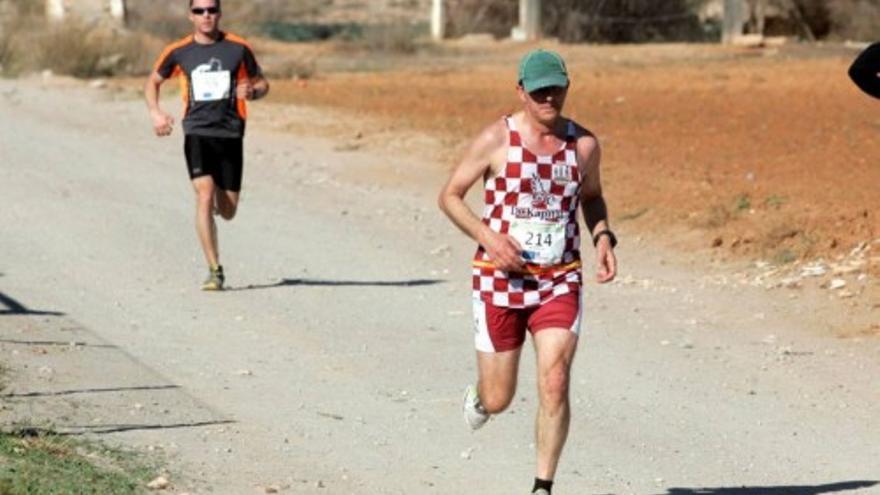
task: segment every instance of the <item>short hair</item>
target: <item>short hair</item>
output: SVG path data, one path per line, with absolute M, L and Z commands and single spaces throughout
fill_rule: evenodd
M 215 0 L 216 6 L 218 9 L 222 10 L 221 4 L 221 0 Z M 193 0 L 189 0 L 189 7 L 191 8 L 193 4 Z

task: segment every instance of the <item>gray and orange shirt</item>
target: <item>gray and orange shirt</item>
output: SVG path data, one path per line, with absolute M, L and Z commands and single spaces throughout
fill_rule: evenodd
M 246 102 L 237 98 L 236 88 L 239 81 L 263 75 L 249 44 L 244 39 L 230 33 L 221 33 L 218 40 L 210 44 L 198 44 L 191 35 L 167 46 L 154 65 L 154 70 L 164 78 L 180 75 L 182 97 L 184 101 L 184 111 L 183 126 L 185 134 L 230 138 L 238 138 L 244 135 L 247 112 Z

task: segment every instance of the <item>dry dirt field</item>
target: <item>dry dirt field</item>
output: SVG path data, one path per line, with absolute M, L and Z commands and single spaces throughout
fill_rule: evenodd
M 0 226 L 0 360 L 10 371 L 0 406 L 3 423 L 98 438 L 166 459 L 169 494 L 307 493 L 388 495 L 465 493 L 510 494 L 532 484 L 535 376 L 533 352 L 524 352 L 518 397 L 511 409 L 476 434 L 465 428 L 460 415 L 460 391 L 475 378 L 469 261 L 475 247 L 436 208 L 435 194 L 466 140 L 479 126 L 516 106 L 509 80 L 523 47 L 485 42 L 444 46 L 409 56 L 380 56 L 322 46 L 256 45 L 267 71 L 285 61 L 314 59 L 315 77 L 303 82 L 275 79 L 272 97 L 254 103 L 248 126 L 245 193 L 237 219 L 218 226 L 229 291 L 212 294 L 197 289 L 205 270 L 192 227 L 192 194 L 181 155 L 182 133 L 158 140 L 151 131 L 137 81 L 87 82 L 43 75 L 0 81 Z M 614 284 L 585 284 L 583 340 L 571 381 L 573 423 L 555 493 L 640 495 L 878 493 L 880 396 L 875 381 L 880 372 L 876 287 L 877 227 L 869 191 L 878 148 L 868 138 L 877 121 L 878 103 L 856 93 L 841 76 L 851 52 L 828 48 L 740 52 L 705 46 L 564 47 L 577 81 L 570 110 L 604 138 L 607 193 L 620 244 L 620 273 Z M 767 242 L 775 221 L 799 232 Z M 783 267 L 772 257 L 787 245 L 796 259 Z M 180 104 L 169 90 L 162 106 L 179 118 Z M 793 118 L 808 102 L 818 119 Z
M 817 50 L 810 57 L 805 50 L 789 54 L 757 49 L 727 49 L 712 46 L 620 47 L 557 47 L 569 59 L 574 83 L 566 112 L 598 134 L 604 147 L 604 180 L 618 220 L 636 218 L 665 232 L 671 224 L 704 233 L 696 247 L 717 245 L 719 252 L 790 260 L 844 254 L 860 243 L 880 237 L 880 225 L 876 212 L 880 203 L 875 185 L 880 183 L 880 104 L 859 93 L 846 76 L 850 54 Z M 487 54 L 485 62 L 473 54 L 458 64 L 401 63 L 388 70 L 359 73 L 319 73 L 305 84 L 286 80 L 275 85 L 273 100 L 332 107 L 382 118 L 390 129 L 416 129 L 448 138 L 450 164 L 466 141 L 490 121 L 517 108 L 514 86 L 516 57 L 524 48 L 510 44 Z
M 877 187 L 880 182 L 880 103 L 858 92 L 845 73 L 857 50 L 838 46 L 789 45 L 775 48 L 733 48 L 711 45 L 574 46 L 546 43 L 566 56 L 574 80 L 566 112 L 598 134 L 604 149 L 603 178 L 614 222 L 631 224 L 635 229 L 702 259 L 754 262 L 780 276 L 799 272 L 805 266 L 831 264 L 828 276 L 866 272 L 873 281 L 842 291 L 843 299 L 860 294 L 871 312 L 878 310 L 876 276 L 880 274 L 880 226 Z M 422 140 L 412 139 L 432 161 L 452 165 L 472 135 L 491 120 L 518 108 L 514 89 L 517 58 L 530 47 L 478 38 L 407 56 L 378 56 L 327 45 L 263 45 L 269 66 L 287 57 L 309 65 L 315 73 L 306 80 L 275 81 L 273 101 L 320 107 L 338 113 L 337 125 L 291 125 L 291 131 L 339 136 L 356 135 L 361 145 L 381 149 L 390 137 L 426 133 L 438 139 L 441 146 L 425 146 Z M 352 115 L 374 117 L 372 125 L 352 124 Z M 786 278 L 782 283 L 792 285 L 800 281 Z

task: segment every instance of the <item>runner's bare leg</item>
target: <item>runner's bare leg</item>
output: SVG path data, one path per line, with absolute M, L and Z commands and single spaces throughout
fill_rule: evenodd
M 477 359 L 479 376 L 478 385 L 478 393 L 481 404 L 488 414 L 498 414 L 508 407 L 515 395 L 519 362 L 522 347 L 514 350 L 502 352 L 477 352 Z
M 213 215 L 213 207 L 215 191 L 215 186 L 213 180 L 210 176 L 202 176 L 192 180 L 196 196 L 196 229 L 206 260 L 210 267 L 215 267 L 219 264 L 218 260 L 219 254 L 216 227 Z
M 555 475 L 562 450 L 566 441 L 570 422 L 569 385 L 571 367 L 577 345 L 577 336 L 568 329 L 554 328 L 539 330 L 533 337 L 537 358 L 537 377 L 539 405 L 536 421 L 537 477 L 546 480 L 553 480 Z
M 217 188 L 215 190 L 217 210 L 220 216 L 225 220 L 231 220 L 236 214 L 239 201 L 240 193 L 233 191 L 229 191 Z

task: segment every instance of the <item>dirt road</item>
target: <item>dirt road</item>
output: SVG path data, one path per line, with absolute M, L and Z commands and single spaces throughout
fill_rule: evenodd
M 197 291 L 204 269 L 192 224 L 192 201 L 183 163 L 181 134 L 161 141 L 151 135 L 143 104 L 130 94 L 35 79 L 0 83 L 0 302 L 0 359 L 13 369 L 2 411 L 5 426 L 44 417 L 59 431 L 92 435 L 165 456 L 176 492 L 238 494 L 267 492 L 354 494 L 525 493 L 533 476 L 534 361 L 525 353 L 519 394 L 512 409 L 474 435 L 466 429 L 459 411 L 460 391 L 475 375 L 469 309 L 469 259 L 473 244 L 454 230 L 433 206 L 442 177 L 419 157 L 368 152 L 340 143 L 269 132 L 268 107 L 255 106 L 247 143 L 244 198 L 238 219 L 220 226 L 222 256 L 232 290 L 216 294 Z M 573 426 L 557 480 L 557 494 L 653 494 L 880 493 L 880 436 L 879 341 L 827 337 L 828 313 L 816 312 L 808 294 L 791 300 L 788 293 L 726 284 L 724 267 L 687 266 L 633 232 L 621 231 L 621 276 L 613 286 L 587 286 L 583 337 L 573 377 Z M 308 110 L 289 108 L 284 111 L 312 118 Z

